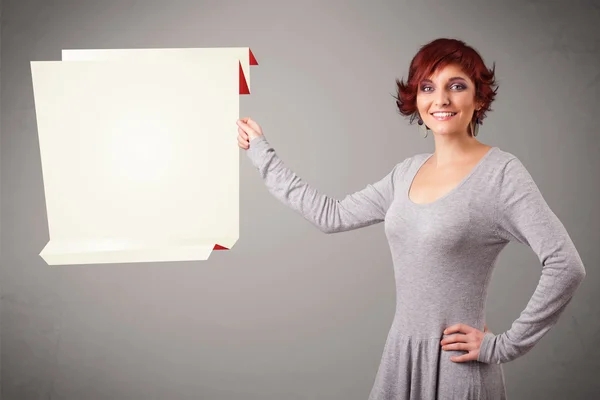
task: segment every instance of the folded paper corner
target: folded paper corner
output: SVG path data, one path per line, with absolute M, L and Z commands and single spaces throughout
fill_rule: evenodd
M 258 65 L 258 63 L 251 49 L 249 47 L 249 57 L 250 65 L 253 66 Z
M 242 66 L 241 62 L 239 62 L 239 94 L 242 95 L 250 94 L 250 91 L 248 85 Z

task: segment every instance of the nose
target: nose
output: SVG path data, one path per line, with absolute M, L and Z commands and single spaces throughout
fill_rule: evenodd
M 436 91 L 435 104 L 436 106 L 445 105 L 449 104 L 449 98 L 448 94 L 446 90 L 441 89 Z

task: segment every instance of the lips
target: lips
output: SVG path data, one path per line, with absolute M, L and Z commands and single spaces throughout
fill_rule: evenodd
M 432 115 L 441 114 L 455 114 L 453 115 L 457 114 L 457 112 L 443 111 L 438 111 L 436 112 L 429 113 Z
M 450 119 L 454 117 L 457 113 L 444 112 L 442 113 L 431 113 L 431 114 L 436 120 L 441 121 L 445 121 Z

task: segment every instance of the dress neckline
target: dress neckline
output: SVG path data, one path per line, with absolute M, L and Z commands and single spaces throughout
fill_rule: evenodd
M 405 192 L 406 199 L 410 205 L 417 207 L 424 207 L 436 205 L 459 190 L 480 167 L 493 151 L 497 149 L 497 146 L 492 146 L 481 158 L 477 163 L 461 181 L 449 191 L 435 200 L 431 202 L 425 203 L 417 203 L 413 202 L 410 198 L 410 190 L 415 179 L 418 173 L 423 166 L 434 154 L 434 153 L 427 154 L 427 155 L 418 165 L 409 182 L 408 188 Z

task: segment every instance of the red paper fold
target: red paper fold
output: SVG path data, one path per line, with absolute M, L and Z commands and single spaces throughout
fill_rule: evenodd
M 239 64 L 239 93 L 240 95 L 244 94 L 250 94 L 250 92 L 244 72 L 240 61 Z M 258 63 L 255 57 L 250 49 L 249 50 L 249 65 L 251 66 L 258 65 Z
M 239 94 L 241 95 L 246 94 L 250 94 L 250 93 L 245 76 L 245 75 L 242 68 L 241 61 L 239 64 Z
M 249 49 L 250 65 L 258 65 L 258 63 L 256 59 L 251 50 L 252 49 Z

